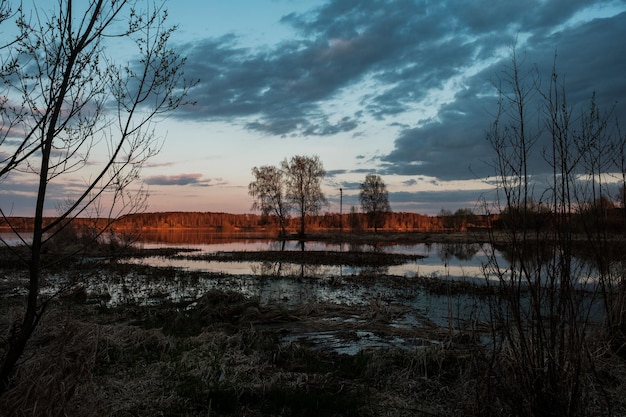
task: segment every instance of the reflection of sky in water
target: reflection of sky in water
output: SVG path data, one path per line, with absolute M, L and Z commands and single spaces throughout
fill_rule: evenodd
M 390 285 L 384 279 L 378 282 L 364 285 L 356 279 L 309 278 L 297 279 L 290 277 L 265 279 L 261 277 L 249 275 L 203 276 L 196 278 L 191 278 L 183 273 L 172 276 L 150 276 L 132 273 L 125 275 L 94 274 L 86 278 L 84 283 L 92 296 L 103 295 L 108 297 L 102 301 L 107 305 L 112 306 L 123 304 L 153 305 L 166 301 L 175 302 L 196 300 L 204 294 L 213 289 L 237 291 L 249 297 L 257 298 L 261 304 L 276 303 L 290 305 L 299 305 L 321 303 L 337 303 L 349 306 L 367 305 L 378 306 L 393 304 L 400 304 L 411 308 L 412 313 L 399 318 L 398 325 L 411 325 L 424 320 L 440 323 L 446 320 L 450 312 L 449 298 L 447 296 L 430 294 L 414 286 Z M 454 303 L 465 309 L 472 298 L 463 295 Z
M 120 275 L 97 270 L 80 278 L 92 298 L 100 298 L 101 303 L 111 306 L 129 303 L 143 305 L 196 300 L 209 290 L 236 291 L 259 300 L 262 304 L 279 303 L 294 305 L 321 303 L 367 306 L 401 305 L 409 308 L 408 312 L 394 319 L 393 324 L 398 326 L 445 325 L 451 317 L 460 320 L 480 318 L 485 312 L 475 298 L 468 294 L 438 295 L 430 293 L 417 285 L 412 285 L 412 278 L 417 276 L 456 279 L 485 280 L 481 264 L 486 262 L 491 246 L 487 244 L 461 245 L 429 244 L 378 247 L 383 252 L 421 255 L 426 257 L 402 265 L 368 269 L 344 266 L 304 265 L 264 262 L 221 262 L 153 257 L 131 261 L 161 267 L 174 267 L 182 270 L 164 274 L 154 273 L 143 274 L 135 272 Z M 185 245 L 199 250 L 198 254 L 223 251 L 251 251 L 280 250 L 280 247 L 261 240 L 221 244 Z M 372 251 L 371 246 L 355 246 L 318 243 L 309 243 L 306 250 L 347 251 Z M 43 292 L 56 292 L 63 281 L 62 277 L 51 278 Z M 360 273 L 365 276 L 368 271 L 380 276 L 374 280 L 361 281 Z M 296 242 L 288 242 L 286 250 L 301 250 Z M 217 274 L 187 274 L 185 270 L 198 270 Z M 496 253 L 501 266 L 506 264 L 501 254 Z M 172 244 L 147 245 L 143 247 L 164 247 Z M 405 278 L 399 279 L 385 279 L 389 275 Z
M 390 245 L 375 247 L 371 245 L 356 245 L 319 242 L 307 242 L 304 250 L 311 251 L 360 252 L 379 251 L 387 253 L 412 254 L 424 256 L 424 258 L 398 265 L 375 269 L 380 274 L 410 277 L 420 276 L 425 277 L 437 276 L 456 279 L 463 278 L 479 278 L 485 276 L 481 265 L 487 261 L 487 254 L 492 248 L 487 244 L 440 244 Z M 287 263 L 275 263 L 271 264 L 258 262 L 230 262 L 182 259 L 174 259 L 163 257 L 151 257 L 130 261 L 136 263 L 142 263 L 152 266 L 171 267 L 217 273 L 284 276 L 289 275 L 300 275 L 301 266 Z M 280 251 L 283 244 L 279 242 L 255 241 L 186 245 L 184 247 L 200 250 L 196 255 L 206 253 L 241 251 Z M 335 266 L 305 266 L 305 274 L 309 276 L 344 276 L 370 272 L 366 267 Z M 287 241 L 284 248 L 285 251 L 301 251 L 301 245 L 295 241 Z M 172 245 L 147 243 L 142 246 L 149 249 Z M 505 263 L 501 255 L 497 253 L 500 262 Z
M 425 258 L 399 265 L 377 269 L 382 274 L 410 277 L 420 276 L 427 277 L 433 276 L 455 278 L 471 278 L 484 276 L 481 266 L 486 260 L 485 252 L 490 250 L 489 244 L 463 244 L 453 245 L 439 244 L 391 245 L 357 245 L 345 243 L 305 242 L 306 251 L 364 252 L 377 251 L 389 253 L 425 255 Z M 279 274 L 268 271 L 258 262 L 233 262 L 203 261 L 184 259 L 173 259 L 162 257 L 147 258 L 131 260 L 130 262 L 162 267 L 171 267 L 225 274 L 278 275 L 298 274 L 299 265 L 281 263 Z M 241 251 L 301 251 L 301 244 L 297 241 L 291 241 L 283 242 L 264 240 L 243 240 L 233 242 L 202 244 L 181 244 L 141 242 L 140 246 L 147 248 L 176 247 L 198 249 L 198 254 L 207 253 Z M 334 276 L 355 275 L 366 272 L 363 268 L 345 266 L 324 266 L 308 272 L 315 276 Z M 1 233 L 10 245 L 20 243 L 12 233 Z M 502 265 L 507 265 L 499 253 L 498 260 Z M 466 251 L 460 254 L 462 259 L 453 254 L 459 251 Z M 274 271 L 279 267 L 273 266 Z
M 482 264 L 487 262 L 492 249 L 489 244 L 430 244 L 374 246 L 307 242 L 305 249 L 313 251 L 354 252 L 369 252 L 374 251 L 425 256 L 402 265 L 382 267 L 358 267 L 323 265 L 304 265 L 270 262 L 228 262 L 153 257 L 129 261 L 160 267 L 173 267 L 181 270 L 161 274 L 150 272 L 146 274 L 135 272 L 120 274 L 96 269 L 80 276 L 80 285 L 84 285 L 91 298 L 109 306 L 125 304 L 154 305 L 166 302 L 193 302 L 210 290 L 235 291 L 256 299 L 262 304 L 304 305 L 329 303 L 360 307 L 373 313 L 388 306 L 402 306 L 402 313 L 390 319 L 390 325 L 399 328 L 463 326 L 470 322 L 488 319 L 486 305 L 470 294 L 433 294 L 421 287 L 413 277 L 435 277 L 452 279 L 485 280 Z M 307 340 L 342 353 L 353 354 L 364 347 L 403 346 L 415 349 L 416 343 L 394 336 L 384 338 L 366 331 L 347 341 L 332 332 L 293 333 L 286 336 L 285 342 Z M 248 240 L 224 243 L 202 244 L 142 243 L 143 248 L 175 247 L 199 249 L 196 255 L 219 252 L 244 251 L 301 251 L 299 242 L 274 242 L 258 240 Z M 51 295 L 69 286 L 65 275 L 46 274 L 42 294 Z M 502 266 L 508 265 L 501 253 L 496 252 L 497 261 Z M 187 274 L 188 269 L 215 273 L 217 274 Z M 582 275 L 589 274 L 582 263 L 575 265 Z M 602 317 L 600 313 L 592 310 L 592 317 Z M 373 280 L 359 276 L 378 276 Z M 404 278 L 387 278 L 393 276 Z

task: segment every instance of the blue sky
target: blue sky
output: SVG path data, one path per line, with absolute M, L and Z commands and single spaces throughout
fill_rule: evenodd
M 624 118 L 626 89 L 626 1 L 541 0 L 517 1 L 478 0 L 420 1 L 347 0 L 317 1 L 261 0 L 203 1 L 168 0 L 169 22 L 180 26 L 173 39 L 177 49 L 187 57 L 186 77 L 201 80 L 189 96 L 197 105 L 182 108 L 157 125 L 157 134 L 165 138 L 162 151 L 143 169 L 143 177 L 151 192 L 149 211 L 185 210 L 248 213 L 252 202 L 247 192 L 252 166 L 275 165 L 294 155 L 318 155 L 328 173 L 323 188 L 329 200 L 329 211 L 338 211 L 339 187 L 344 189 L 344 210 L 357 205 L 359 184 L 369 172 L 381 175 L 388 187 L 392 210 L 435 214 L 443 208 L 453 211 L 462 207 L 474 208 L 479 197 L 490 194 L 491 152 L 485 137 L 497 105 L 494 83 L 509 63 L 510 46 L 517 42 L 517 51 L 528 67 L 536 66 L 541 74 L 549 75 L 557 53 L 557 67 L 566 83 L 570 103 L 585 106 L 595 90 L 600 107 L 608 110 L 616 104 L 616 117 Z M 10 201 L 13 192 L 28 184 L 0 183 L 3 201 Z

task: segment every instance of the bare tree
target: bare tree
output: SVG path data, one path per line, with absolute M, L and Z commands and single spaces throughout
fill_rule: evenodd
M 167 13 L 163 5 L 149 2 L 92 0 L 85 2 L 59 0 L 55 10 L 38 2 L 28 11 L 21 8 L 14 14 L 18 36 L 2 50 L 2 127 L 0 142 L 0 181 L 26 181 L 32 176 L 38 182 L 34 212 L 34 229 L 30 238 L 18 234 L 29 250 L 21 259 L 28 266 L 29 282 L 25 313 L 13 329 L 2 353 L 0 372 L 0 395 L 7 389 L 11 376 L 50 300 L 39 294 L 41 273 L 51 260 L 42 257 L 42 249 L 51 236 L 78 216 L 97 216 L 109 219 L 144 208 L 147 195 L 142 187 L 132 189 L 131 184 L 137 180 L 143 164 L 160 150 L 161 140 L 155 135 L 153 123 L 162 115 L 181 105 L 191 85 L 182 78 L 184 59 L 167 45 L 174 29 L 165 25 Z M 64 203 L 57 206 L 58 215 L 44 222 L 44 215 L 56 198 L 52 187 L 69 183 L 79 172 L 82 178 L 79 188 L 66 196 Z M 134 55 L 132 63 L 116 64 L 110 54 L 112 47 L 123 52 L 127 46 Z M 10 212 L 1 207 L 1 214 L 10 225 Z
M 285 172 L 286 188 L 286 194 L 288 199 L 298 211 L 300 218 L 300 235 L 305 236 L 305 216 L 308 214 L 317 214 L 327 202 L 325 197 L 321 189 L 321 181 L 326 173 L 318 156 L 301 156 L 295 155 L 288 161 L 286 158 L 281 164 L 281 168 Z
M 481 384 L 486 383 L 490 402 L 481 404 L 483 414 L 503 412 L 514 415 L 585 415 L 588 411 L 593 369 L 590 332 L 591 308 L 598 294 L 604 294 L 604 306 L 614 305 L 608 296 L 616 282 L 609 269 L 601 266 L 607 259 L 596 258 L 593 266 L 578 261 L 575 256 L 576 240 L 573 218 L 585 200 L 594 201 L 600 197 L 603 188 L 602 177 L 610 168 L 605 149 L 613 149 L 613 139 L 607 133 L 606 117 L 600 117 L 593 96 L 589 108 L 577 116 L 572 105 L 567 102 L 564 85 L 559 82 L 555 65 L 546 89 L 541 89 L 540 76 L 534 68 L 527 74 L 513 49 L 511 63 L 497 85 L 500 106 L 491 130 L 487 136 L 495 155 L 493 164 L 498 185 L 496 207 L 501 214 L 505 239 L 498 237 L 508 262 L 504 266 L 493 251 L 485 268 L 488 285 L 496 288 L 490 302 L 490 318 L 493 332 L 490 345 L 481 364 Z M 603 240 L 595 233 L 587 232 L 586 247 L 605 257 L 608 252 Z M 543 160 L 548 174 L 534 171 L 532 161 Z M 539 189 L 537 185 L 547 177 L 546 185 Z M 618 324 L 611 324 L 611 330 L 621 330 Z M 582 291 L 589 288 L 599 289 L 597 293 Z
M 613 158 L 612 156 L 613 163 L 617 171 L 619 180 L 618 190 L 615 197 L 622 209 L 622 214 L 625 221 L 625 227 L 626 225 L 626 134 L 622 133 L 618 124 L 616 135 L 619 139 L 616 143 L 616 149 L 612 151 Z
M 391 211 L 388 199 L 388 192 L 385 183 L 379 175 L 371 174 L 367 174 L 363 183 L 361 184 L 360 199 L 362 209 L 367 215 L 376 232 L 380 226 L 382 226 L 387 215 Z
M 273 214 L 279 219 L 282 237 L 286 235 L 286 221 L 291 207 L 285 196 L 285 190 L 284 172 L 275 166 L 263 166 L 259 168 L 255 167 L 252 170 L 255 180 L 250 183 L 248 187 L 250 195 L 255 198 L 252 208 L 254 210 L 260 210 L 264 215 Z

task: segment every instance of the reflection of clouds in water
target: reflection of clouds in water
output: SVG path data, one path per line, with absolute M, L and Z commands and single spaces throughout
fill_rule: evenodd
M 475 243 L 467 244 L 469 243 L 446 243 L 439 245 L 439 255 L 441 259 L 445 262 L 449 261 L 453 257 L 459 260 L 465 261 L 469 261 L 480 252 L 482 251 L 482 245 Z
M 243 262 L 250 265 L 250 270 L 252 274 L 262 277 L 284 277 L 288 276 L 297 277 L 325 277 L 329 274 L 327 269 L 322 265 L 299 264 L 275 261 L 265 261 L 261 262 Z
M 460 261 L 456 265 L 452 260 L 446 267 L 439 258 L 425 258 L 400 265 L 384 266 L 373 266 L 359 267 L 343 265 L 305 265 L 281 262 L 223 262 L 180 259 L 170 260 L 155 257 L 128 261 L 135 263 L 142 263 L 146 265 L 160 267 L 170 267 L 214 273 L 254 275 L 254 276 L 283 277 L 291 276 L 325 278 L 323 277 L 359 275 L 378 276 L 389 275 L 409 277 L 422 276 L 436 276 L 452 278 L 475 277 L 482 277 L 482 268 L 480 262 L 475 259 L 470 263 Z
M 361 267 L 341 265 L 313 265 L 282 262 L 245 262 L 213 261 L 159 257 L 132 259 L 127 262 L 152 266 L 176 268 L 185 271 L 196 271 L 227 275 L 216 277 L 209 276 L 189 281 L 183 271 L 174 278 L 135 277 L 119 279 L 115 282 L 109 281 L 104 288 L 104 280 L 93 283 L 102 286 L 94 292 L 111 295 L 110 304 L 130 301 L 143 304 L 150 302 L 192 300 L 215 288 L 223 290 L 231 289 L 252 297 L 257 297 L 264 302 L 278 301 L 291 303 L 320 302 L 362 303 L 386 293 L 389 297 L 405 296 L 409 287 L 393 288 L 380 284 L 364 286 L 342 279 L 348 277 L 390 275 L 409 278 L 434 276 L 449 279 L 485 279 L 482 265 L 487 259 L 486 254 L 493 250 L 487 244 L 449 245 L 432 243 L 411 245 L 378 245 L 376 250 L 389 253 L 427 256 L 401 265 Z M 191 245 L 202 253 L 209 253 L 235 251 L 302 250 L 298 241 L 248 241 L 213 244 Z M 371 245 L 306 242 L 305 250 L 365 252 L 373 251 Z M 454 256 L 448 256 L 448 262 L 444 264 L 440 254 L 447 251 Z
M 343 265 L 305 265 L 282 262 L 227 262 L 157 257 L 129 260 L 133 263 L 143 263 L 150 266 L 171 267 L 217 273 L 280 277 L 284 276 L 319 277 L 359 275 L 391 275 L 408 277 L 423 276 L 438 276 L 450 278 L 483 277 L 482 264 L 488 260 L 486 254 L 492 251 L 491 246 L 487 244 L 455 244 L 423 243 L 412 245 L 378 245 L 376 250 L 386 253 L 426 256 L 416 261 L 411 261 L 401 265 L 380 267 L 376 266 L 362 267 L 355 267 Z M 200 254 L 233 251 L 301 251 L 300 241 L 268 241 L 264 242 L 254 241 L 208 245 L 200 245 Z M 306 251 L 372 252 L 372 245 L 354 244 L 341 244 L 321 242 L 307 242 L 305 246 Z M 507 264 L 497 252 L 497 254 L 503 265 Z M 447 257 L 442 256 L 447 253 Z
M 382 308 L 389 304 L 407 306 L 410 312 L 395 319 L 395 325 L 415 325 L 413 321 L 438 322 L 447 318 L 448 311 L 443 296 L 429 294 L 421 290 L 419 285 L 411 285 L 411 281 L 407 281 L 407 285 L 391 284 L 383 279 L 375 282 L 361 283 L 358 277 L 342 278 L 335 276 L 327 278 L 311 278 L 303 279 L 291 277 L 267 278 L 249 275 L 227 276 L 201 275 L 169 270 L 171 271 L 152 271 L 147 274 L 133 272 L 122 275 L 115 273 L 102 272 L 86 277 L 85 284 L 90 298 L 99 299 L 102 304 L 112 307 L 124 304 L 137 305 L 157 305 L 163 303 L 193 302 L 209 291 L 217 289 L 223 291 L 237 291 L 245 296 L 257 299 L 263 304 L 280 304 L 292 306 L 296 305 L 320 303 L 331 303 L 349 306 L 370 306 L 374 303 Z M 43 291 L 52 291 L 62 285 L 63 276 L 47 280 L 56 284 Z

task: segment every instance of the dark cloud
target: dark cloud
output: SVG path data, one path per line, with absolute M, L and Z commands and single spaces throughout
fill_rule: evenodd
M 360 191 L 362 182 L 348 181 L 342 181 L 341 183 L 341 187 L 345 190 L 356 190 Z
M 539 62 L 541 73 L 549 75 L 556 55 L 556 69 L 567 90 L 568 98 L 572 104 L 588 101 L 594 91 L 605 106 L 624 101 L 626 93 L 626 83 L 623 76 L 623 69 L 626 65 L 626 45 L 624 41 L 626 37 L 626 12 L 611 18 L 597 19 L 579 27 L 542 37 L 538 35 L 532 38 L 533 56 Z
M 283 17 L 282 22 L 290 25 L 303 37 L 263 50 L 250 50 L 239 46 L 236 37 L 231 35 L 196 43 L 187 47 L 188 65 L 185 70 L 193 78 L 201 78 L 201 83 L 192 94 L 198 104 L 186 116 L 202 118 L 253 116 L 258 120 L 247 124 L 247 128 L 280 135 L 295 133 L 309 135 L 327 135 L 355 129 L 359 122 L 347 116 L 338 124 L 328 122 L 329 115 L 323 111 L 324 103 L 367 76 L 372 77 L 387 90 L 364 98 L 364 107 L 377 117 L 406 111 L 409 104 L 421 99 L 433 88 L 443 85 L 448 78 L 460 72 L 473 55 L 475 48 L 469 43 L 450 36 L 454 31 L 447 8 L 436 6 L 426 8 L 411 1 L 369 1 L 365 2 L 333 1 L 304 16 L 294 14 Z
M 38 176 L 13 172 L 0 179 L 0 208 L 6 216 L 33 216 L 39 187 Z M 47 188 L 47 194 L 50 196 L 45 203 L 44 208 L 46 215 L 57 215 L 61 210 L 68 208 L 68 201 L 72 201 L 84 192 L 84 181 L 77 179 L 68 179 L 62 183 L 49 182 Z
M 204 179 L 202 174 L 194 173 L 190 174 L 183 174 L 167 176 L 163 175 L 147 177 L 144 182 L 149 185 L 174 186 L 207 186 L 211 185 L 211 180 Z
M 1 141 L 2 146 L 12 147 L 16 147 L 20 146 L 23 142 L 23 140 L 17 139 L 14 140 L 6 138 Z M 0 132 L 2 133 L 3 128 L 4 127 L 0 126 Z
M 508 2 L 450 0 L 442 2 L 366 0 L 333 0 L 305 13 L 295 13 L 284 16 L 280 21 L 294 30 L 295 36 L 287 42 L 258 49 L 245 48 L 234 34 L 199 41 L 185 47 L 188 56 L 187 75 L 202 80 L 192 93 L 196 106 L 183 109 L 182 118 L 240 121 L 247 129 L 270 135 L 289 136 L 322 136 L 367 129 L 368 119 L 373 117 L 399 129 L 392 152 L 368 162 L 382 174 L 425 175 L 445 180 L 489 176 L 492 151 L 484 137 L 492 122 L 497 102 L 495 85 L 510 60 L 502 54 L 518 39 L 520 57 L 527 68 L 536 68 L 542 76 L 549 77 L 556 53 L 558 69 L 566 83 L 571 103 L 585 102 L 595 91 L 602 108 L 609 109 L 623 100 L 626 93 L 623 71 L 625 65 L 626 13 L 583 23 L 575 19 L 591 13 L 589 8 L 610 5 L 621 7 L 620 2 L 579 0 Z M 330 110 L 329 105 L 343 94 L 356 95 L 360 109 Z M 405 121 L 416 106 L 438 106 L 437 114 L 427 121 L 416 113 L 412 124 Z M 434 102 L 433 91 L 445 92 L 451 89 L 456 93 L 444 102 Z M 369 88 L 358 88 L 366 80 Z
M 442 107 L 437 117 L 419 126 L 402 130 L 395 142 L 395 149 L 380 160 L 389 174 L 418 175 L 427 175 L 446 180 L 487 177 L 492 174 L 491 161 L 493 152 L 486 138 L 486 133 L 493 122 L 497 105 L 495 85 L 510 62 L 508 57 L 468 79 L 466 88 L 457 93 L 453 100 Z M 599 19 L 571 29 L 564 30 L 555 35 L 534 36 L 517 51 L 524 71 L 536 71 L 541 88 L 547 89 L 554 64 L 569 101 L 576 115 L 588 108 L 592 94 L 596 93 L 596 103 L 606 111 L 615 110 L 615 117 L 622 118 L 623 106 L 619 104 L 626 96 L 626 84 L 620 71 L 626 64 L 625 54 L 615 52 L 624 50 L 623 40 L 626 36 L 626 12 L 609 19 Z M 546 168 L 541 151 L 548 146 L 540 141 L 537 145 L 531 163 L 534 171 L 540 173 Z M 534 109 L 541 104 L 531 101 L 528 107 Z
M 347 173 L 348 171 L 344 169 L 339 169 L 337 170 L 332 170 L 326 171 L 326 176 L 327 178 L 331 178 Z
M 393 210 L 400 211 L 427 211 L 434 212 L 434 208 L 439 205 L 444 209 L 454 211 L 460 208 L 472 208 L 476 213 L 483 211 L 483 201 L 493 201 L 495 196 L 493 191 L 485 190 L 459 190 L 443 191 L 435 190 L 437 191 L 395 192 L 389 192 L 389 201 Z
M 203 119 L 254 116 L 256 120 L 246 124 L 247 128 L 274 135 L 287 135 L 293 133 L 312 135 L 328 135 L 355 129 L 358 123 L 346 115 L 337 123 L 330 122 L 328 116 L 319 109 L 322 102 L 331 98 L 343 87 L 354 80 L 355 75 L 360 69 L 350 64 L 362 51 L 358 48 L 333 43 L 331 39 L 319 39 L 295 41 L 281 44 L 277 48 L 268 50 L 250 50 L 233 45 L 234 37 L 206 40 L 190 47 L 188 54 L 190 64 L 185 71 L 202 81 L 193 91 L 193 98 L 197 103 L 186 116 Z
M 477 177 L 489 175 L 490 171 L 486 163 L 490 158 L 491 151 L 485 138 L 485 134 L 491 122 L 486 113 L 479 103 L 466 103 L 460 109 L 457 102 L 444 106 L 440 112 L 438 119 L 430 121 L 419 127 L 404 130 L 395 141 L 394 150 L 380 159 L 387 174 L 412 175 L 426 175 L 445 180 L 450 180 L 467 178 L 473 175 Z

